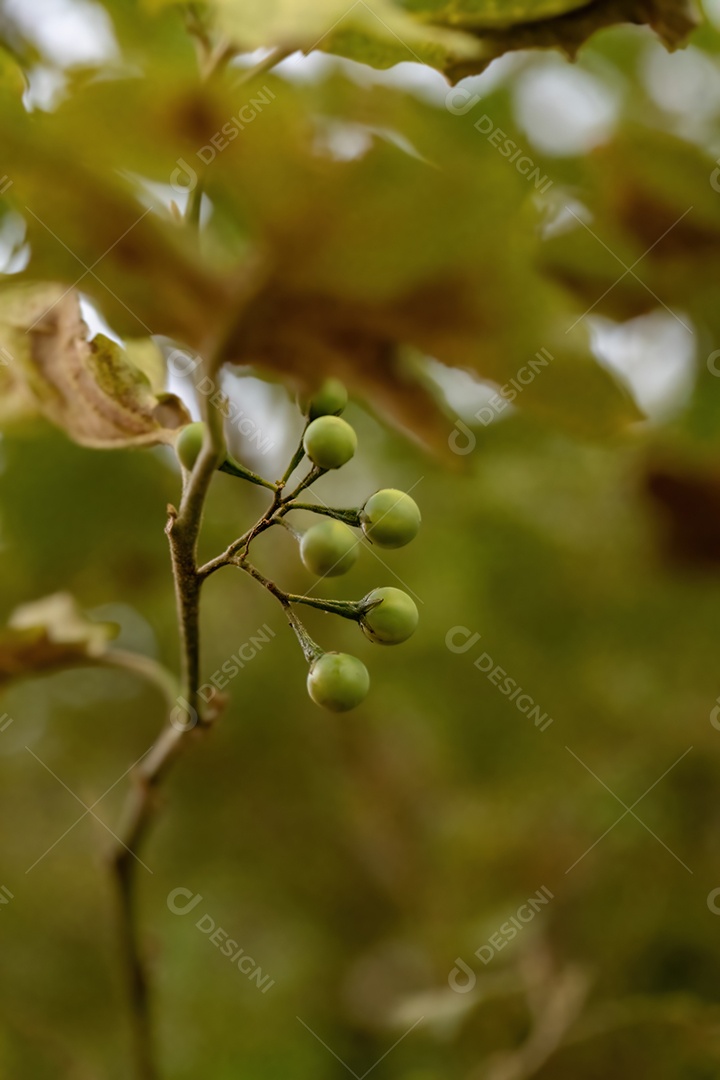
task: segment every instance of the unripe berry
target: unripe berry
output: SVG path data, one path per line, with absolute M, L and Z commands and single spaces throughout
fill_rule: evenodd
M 338 415 L 344 411 L 348 402 L 348 394 L 343 382 L 330 376 L 321 385 L 314 395 L 310 399 L 307 411 L 310 421 L 325 415 Z
M 366 636 L 376 643 L 391 645 L 404 642 L 416 631 L 419 618 L 417 606 L 409 595 L 403 591 L 393 587 L 381 587 L 373 590 L 364 598 L 364 602 L 381 601 L 363 615 L 360 624 Z
M 407 494 L 395 489 L 384 489 L 377 492 L 368 499 L 361 512 L 361 522 L 363 531 L 368 539 L 382 547 L 391 548 L 399 548 L 410 542 L 418 533 L 421 522 L 420 510 L 414 500 Z
M 310 423 L 305 432 L 303 443 L 305 451 L 314 464 L 324 470 L 339 468 L 353 458 L 357 445 L 357 437 L 353 428 L 344 420 L 335 416 L 321 416 Z
M 338 520 L 327 520 L 311 527 L 301 538 L 300 551 L 302 562 L 311 573 L 321 577 L 334 577 L 348 572 L 356 562 L 359 551 L 359 541 L 348 526 Z
M 342 712 L 351 710 L 361 703 L 368 693 L 370 681 L 367 669 L 360 660 L 348 654 L 333 652 L 329 652 L 316 659 L 310 669 L 307 680 L 307 689 L 312 700 L 320 706 L 334 712 Z
M 191 423 L 183 428 L 178 437 L 176 444 L 176 453 L 183 467 L 190 472 L 194 467 L 203 445 L 205 430 L 205 424 L 199 421 Z

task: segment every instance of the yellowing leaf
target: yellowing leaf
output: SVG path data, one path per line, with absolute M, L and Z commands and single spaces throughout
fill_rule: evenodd
M 164 334 L 204 348 L 207 328 L 220 318 L 231 302 L 229 283 L 209 265 L 199 268 L 195 240 L 176 225 L 162 205 L 142 205 L 138 188 L 125 174 L 133 166 L 132 133 L 143 125 L 142 100 L 134 99 L 137 109 L 124 132 L 113 123 L 113 138 L 118 144 L 117 154 L 128 148 L 120 167 L 102 143 L 107 137 L 108 117 L 73 114 L 72 123 L 63 124 L 64 114 L 29 115 L 18 109 L 0 110 L 0 144 L 13 182 L 6 197 L 25 220 L 32 261 L 26 277 L 36 281 L 61 281 L 97 295 L 104 312 L 123 337 Z M 169 128 L 166 138 L 172 142 L 176 130 Z M 91 108 L 90 94 L 82 101 Z M 99 127 L 100 137 L 92 138 Z M 169 180 L 170 165 L 164 179 Z
M 441 67 L 448 55 L 465 58 L 479 55 L 479 46 L 472 38 L 447 27 L 426 24 L 411 17 L 393 0 L 360 0 L 352 4 L 344 0 L 314 0 L 308 3 L 297 0 L 266 0 L 248 3 L 244 0 L 210 0 L 207 6 L 218 31 L 244 51 L 273 46 L 289 51 L 300 50 L 308 52 L 318 49 L 335 52 L 384 67 L 403 61 L 420 61 Z M 168 6 L 168 0 L 145 0 L 150 9 Z
M 127 339 L 124 344 L 127 357 L 131 364 L 147 378 L 151 388 L 155 391 L 163 391 L 165 387 L 167 374 L 164 356 L 158 345 L 150 338 Z
M 57 593 L 39 600 L 21 605 L 11 615 L 8 621 L 8 628 L 19 631 L 43 629 L 48 639 L 56 644 L 81 645 L 87 656 L 99 656 L 104 652 L 109 641 L 116 637 L 117 627 L 111 623 L 100 623 L 89 619 L 82 611 L 73 597 L 66 593 Z
M 34 399 L 25 383 L 19 379 L 14 370 L 13 359 L 5 348 L 0 343 L 0 425 L 4 426 L 10 423 L 25 419 L 36 414 L 37 410 Z
M 592 304 L 595 313 L 623 319 L 666 305 L 705 314 L 717 312 L 716 283 L 720 262 L 720 201 L 716 161 L 699 148 L 671 135 L 634 127 L 620 133 L 610 144 L 595 151 L 584 166 L 582 222 L 578 220 L 543 245 L 544 266 L 560 281 L 578 293 L 586 305 Z
M 560 291 L 536 270 L 536 215 L 530 201 L 534 188 L 480 136 L 471 120 L 381 86 L 369 90 L 339 76 L 300 86 L 267 75 L 235 90 L 220 80 L 206 87 L 185 82 L 165 87 L 139 79 L 107 80 L 78 90 L 72 106 L 40 121 L 53 157 L 61 144 L 72 162 L 84 156 L 87 141 L 100 143 L 108 116 L 116 133 L 78 183 L 49 188 L 40 223 L 32 226 L 30 276 L 61 268 L 65 285 L 74 285 L 75 262 L 52 233 L 70 226 L 74 249 L 97 273 L 83 275 L 82 285 L 114 323 L 125 307 L 152 319 L 151 329 L 212 358 L 263 367 L 296 382 L 312 381 L 319 371 L 335 369 L 362 395 L 427 442 L 447 447 L 447 424 L 427 388 L 416 359 L 426 355 L 503 385 L 543 347 L 554 355 L 553 369 L 523 393 L 523 404 L 558 422 L 591 431 L 611 429 L 636 415 L 610 376 L 593 362 L 583 329 L 571 337 L 565 333 L 577 317 Z M 169 179 L 178 160 L 203 183 L 213 213 L 192 256 L 185 236 L 153 210 L 130 222 L 114 247 L 106 218 L 87 205 L 107 208 L 115 230 L 126 220 L 134 201 L 128 190 L 118 202 L 117 174 L 130 169 Z M 120 408 L 136 391 L 113 371 L 113 438 L 97 433 L 97 396 L 110 359 L 99 368 L 85 364 L 92 406 L 81 431 L 43 397 L 45 413 L 94 446 L 156 441 L 158 424 L 168 426 L 149 405 L 151 435 L 134 408 Z M 43 164 L 28 154 L 33 142 L 25 132 L 18 204 L 44 187 Z M 353 153 L 343 150 L 352 135 Z
M 116 636 L 117 628 L 114 624 L 94 622 L 86 617 L 71 595 L 59 593 L 18 607 L 11 616 L 7 627 L 0 631 L 0 686 L 22 677 L 47 671 L 97 662 L 106 652 L 109 642 Z
M 190 421 L 183 404 L 172 395 L 154 393 L 147 375 L 132 363 L 127 354 L 115 343 L 102 335 L 88 342 L 87 329 L 82 320 L 77 294 L 56 285 L 16 286 L 0 292 L 0 346 L 9 358 L 9 369 L 17 392 L 33 404 L 35 410 L 60 427 L 78 443 L 101 448 L 153 444 L 172 441 L 178 428 Z
M 580 4 L 569 0 L 513 0 L 506 4 L 501 0 L 452 0 L 438 4 L 437 0 L 405 0 L 404 5 L 418 13 L 422 12 L 434 23 L 449 24 L 473 34 L 480 42 L 484 59 L 480 64 L 459 58 L 446 64 L 445 72 L 453 82 L 482 70 L 495 58 L 513 50 L 537 48 L 561 49 L 571 59 L 598 30 L 617 25 L 645 25 L 652 28 L 666 46 L 671 49 L 683 44 L 698 22 L 698 12 L 693 0 L 597 0 Z
M 580 8 L 591 6 L 592 0 L 400 0 L 401 6 L 407 10 L 432 19 L 467 28 L 504 28 L 558 17 Z
M 570 57 L 599 29 L 619 24 L 649 25 L 670 48 L 683 42 L 698 20 L 692 0 L 360 0 L 352 5 L 343 0 L 209 0 L 205 10 L 214 15 L 218 28 L 242 49 L 277 46 L 285 50 L 324 50 L 381 68 L 412 59 L 435 67 L 454 81 L 471 74 L 481 72 L 493 59 L 510 50 L 533 48 L 560 48 Z M 167 7 L 171 0 L 145 0 L 150 8 Z
M 445 422 L 428 400 L 417 370 L 406 366 L 407 347 L 503 385 L 543 347 L 554 356 L 552 369 L 523 393 L 523 404 L 574 428 L 605 431 L 639 416 L 627 397 L 590 357 L 584 329 L 568 334 L 577 317 L 559 291 L 544 281 L 533 266 L 537 245 L 527 183 L 477 133 L 471 122 L 380 87 L 368 93 L 339 78 L 301 92 L 271 81 L 275 99 L 271 108 L 237 140 L 207 174 L 208 190 L 217 208 L 219 229 L 245 229 L 269 269 L 261 288 L 228 340 L 226 358 L 238 363 L 256 363 L 301 379 L 332 369 L 369 400 L 430 443 L 447 446 Z M 333 158 L 333 137 L 348 124 L 363 138 L 359 152 L 348 161 Z

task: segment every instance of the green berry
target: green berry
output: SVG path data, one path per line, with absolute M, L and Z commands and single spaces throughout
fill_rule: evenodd
M 348 394 L 344 384 L 335 378 L 331 377 L 325 380 L 310 400 L 307 410 L 310 421 L 325 415 L 338 415 L 344 411 L 348 402 Z
M 353 428 L 344 420 L 335 416 L 321 416 L 310 423 L 305 432 L 303 443 L 305 451 L 313 463 L 323 470 L 336 469 L 347 463 L 354 455 L 357 445 L 357 437 Z
M 341 575 L 349 571 L 356 562 L 359 551 L 359 542 L 349 527 L 339 520 L 327 520 L 313 526 L 304 533 L 300 545 L 300 551 L 302 562 L 311 573 L 321 577 L 332 577 Z
M 334 712 L 342 712 L 351 710 L 361 703 L 368 693 L 370 681 L 367 669 L 360 660 L 348 654 L 333 652 L 328 652 L 319 657 L 312 665 L 308 674 L 307 687 L 311 699 L 320 706 Z
M 190 472 L 194 467 L 203 445 L 206 425 L 202 422 L 194 422 L 184 427 L 180 433 L 176 443 L 176 453 L 183 467 Z
M 416 631 L 419 618 L 417 606 L 409 595 L 403 591 L 393 587 L 383 587 L 372 590 L 364 599 L 364 603 L 381 602 L 365 613 L 361 620 L 361 626 L 366 636 L 376 643 L 391 645 L 404 642 Z
M 414 500 L 407 494 L 395 489 L 384 489 L 377 492 L 368 499 L 361 511 L 361 522 L 363 530 L 368 539 L 382 547 L 391 548 L 399 548 L 410 542 L 418 533 L 421 522 L 420 510 Z

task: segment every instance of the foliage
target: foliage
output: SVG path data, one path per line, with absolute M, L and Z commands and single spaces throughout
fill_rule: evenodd
M 55 94 L 42 101 L 42 75 L 53 67 L 31 25 L 0 3 L 0 504 L 0 777 L 4 820 L 0 909 L 4 966 L 0 1077 L 128 1077 L 129 1031 L 103 859 L 109 844 L 138 940 L 130 942 L 131 978 L 150 974 L 165 1078 L 334 1077 L 339 1069 L 407 1080 L 559 1080 L 652 1073 L 661 1080 L 709 1080 L 718 1070 L 716 798 L 718 545 L 720 541 L 718 303 L 719 33 L 687 3 L 668 0 L 408 0 L 170 3 L 161 0 L 103 0 L 113 47 L 102 59 L 54 70 Z M 299 394 L 309 422 L 358 431 L 358 452 L 297 515 L 330 525 L 301 563 L 293 528 L 267 528 L 299 461 L 306 424 L 289 408 L 288 391 Z M 320 600 L 307 576 L 355 526 L 373 539 L 367 494 L 410 491 L 422 508 L 422 538 L 400 553 L 368 541 L 346 580 L 327 575 Z M 613 119 L 598 137 L 562 150 L 531 97 L 547 73 L 612 102 Z M 657 383 L 685 349 L 685 375 L 658 410 L 643 380 L 605 356 L 608 337 L 640 343 L 660 326 L 651 366 Z M 203 649 L 198 686 L 176 678 L 177 622 L 163 527 L 170 537 L 184 639 L 203 588 Z M 266 994 L 209 938 L 218 926 L 272 979 Z M 193 748 L 167 785 L 168 813 L 141 848 L 161 781 L 181 744 Z M 331 636 L 331 667 L 353 660 L 348 684 L 321 683 L 317 640 Z M 552 898 L 513 938 L 489 945 L 541 888 Z M 321 713 L 304 693 L 308 665 L 312 695 L 338 709 L 363 697 L 367 661 L 373 689 L 354 714 Z M 401 650 L 380 648 L 415 627 L 415 602 L 382 608 L 400 585 L 418 601 L 420 628 Z M 178 700 L 197 710 L 197 728 L 171 727 Z M 308 625 L 290 618 L 308 662 L 304 669 L 284 617 L 302 603 Z M 201 897 L 192 917 L 171 907 L 177 890 Z M 252 439 L 264 424 L 273 431 L 267 458 Z M 140 800 L 120 810 L 129 772 Z M 265 562 L 284 568 L 282 589 L 265 576 Z

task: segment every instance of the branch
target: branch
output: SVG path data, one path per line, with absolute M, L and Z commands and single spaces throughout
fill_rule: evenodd
M 311 469 L 304 479 L 300 482 L 293 492 L 282 501 L 285 503 L 289 503 L 299 495 L 304 490 L 313 484 L 318 479 L 328 471 L 313 465 Z
M 213 475 L 226 455 L 222 416 L 203 398 L 202 411 L 206 426 L 205 442 L 191 474 L 185 474 L 180 510 L 169 507 L 166 531 L 170 548 L 180 636 L 182 673 L 181 692 L 156 743 L 134 771 L 132 788 L 127 798 L 112 859 L 119 900 L 119 931 L 130 996 L 137 1080 L 159 1080 L 153 1037 L 149 983 L 138 930 L 135 882 L 136 862 L 134 851 L 142 843 L 157 808 L 156 790 L 195 728 L 207 728 L 216 716 L 216 706 L 203 714 L 199 703 L 200 661 L 199 608 L 201 586 L 209 571 L 197 571 L 197 544 L 205 502 Z M 201 76 L 205 82 L 221 73 L 236 53 L 234 49 L 222 41 L 214 45 L 193 4 L 187 10 L 190 30 L 198 42 Z M 130 664 L 128 657 L 117 653 L 111 662 L 153 677 L 171 701 L 173 686 L 136 657 Z M 204 178 L 200 178 L 187 203 L 187 225 L 199 234 Z M 289 51 L 276 48 L 238 81 L 245 82 L 276 65 Z M 276 522 L 264 521 L 243 540 L 247 546 L 255 535 Z M 269 488 L 273 486 L 243 469 L 244 477 Z M 279 493 L 275 491 L 272 513 L 280 516 Z M 202 363 L 197 375 L 214 374 L 214 367 L 208 372 Z M 179 713 L 185 713 L 185 722 L 179 723 Z M 218 360 L 222 360 L 222 349 L 218 349 Z
M 310 664 L 323 655 L 324 651 L 310 636 L 303 623 L 292 609 L 291 604 L 297 602 L 297 598 L 293 597 L 282 590 L 273 582 L 267 578 L 254 566 L 245 559 L 237 559 L 233 564 L 245 571 L 267 589 L 280 603 L 292 628 L 296 635 L 308 663 Z
M 305 510 L 316 514 L 323 515 L 342 521 L 352 527 L 360 527 L 362 523 L 361 516 L 361 510 L 354 508 L 344 509 L 327 507 L 321 504 L 311 503 L 299 503 L 294 501 L 289 501 L 288 510 Z
M 138 927 L 135 882 L 137 863 L 135 853 L 145 836 L 157 809 L 156 790 L 195 727 L 208 727 L 214 717 L 201 715 L 199 705 L 199 605 L 201 582 L 196 565 L 196 550 L 206 496 L 214 473 L 225 452 L 222 417 L 204 401 L 206 428 L 205 442 L 191 474 L 185 476 L 183 494 L 179 510 L 170 507 L 166 533 L 169 540 L 178 614 L 182 662 L 181 692 L 156 743 L 132 774 L 132 787 L 126 801 L 112 857 L 112 864 L 118 892 L 120 942 L 125 964 L 131 1008 L 137 1080 L 159 1080 L 153 1037 L 152 1014 L 148 976 Z
M 295 454 L 282 479 L 274 486 L 274 496 L 271 504 L 263 518 L 250 530 L 231 543 L 224 552 L 201 567 L 197 572 L 201 582 L 221 568 L 230 565 L 237 564 L 238 555 L 242 561 L 246 558 L 251 544 L 255 538 L 275 525 L 284 523 L 282 519 L 291 509 L 314 509 L 314 504 L 295 504 L 294 500 L 300 492 L 308 487 L 325 474 L 326 470 L 313 466 L 307 475 L 289 495 L 283 497 L 282 493 L 289 477 L 304 453 L 300 453 L 302 445 Z M 356 514 L 356 511 L 336 511 L 339 516 Z
M 267 73 L 272 70 L 275 66 L 291 55 L 297 50 L 290 47 L 285 47 L 277 46 L 271 49 L 267 55 L 256 64 L 245 69 L 233 85 L 233 88 L 244 85 L 250 82 L 259 75 Z

